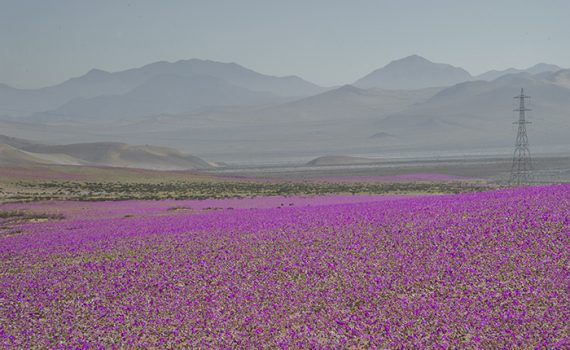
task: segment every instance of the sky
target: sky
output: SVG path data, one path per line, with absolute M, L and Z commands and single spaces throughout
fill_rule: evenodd
M 194 58 L 237 63 L 261 73 L 273 75 L 295 75 L 324 86 L 330 86 L 350 83 L 393 60 L 416 53 L 435 62 L 449 63 L 466 69 L 474 75 L 491 69 L 524 68 L 542 61 L 570 68 L 570 22 L 567 17 L 570 12 L 570 0 L 533 1 L 487 0 L 468 1 L 458 0 L 238 0 L 130 0 L 0 0 L 0 83 L 21 88 L 35 88 L 59 83 L 71 77 L 79 76 L 94 68 L 110 71 L 118 71 L 158 61 L 173 61 Z

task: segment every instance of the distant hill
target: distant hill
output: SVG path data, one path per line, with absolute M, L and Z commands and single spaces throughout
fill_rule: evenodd
M 407 89 L 418 89 L 432 87 L 443 87 L 452 85 L 472 79 L 471 75 L 464 69 L 447 64 L 437 63 L 432 62 L 418 55 L 412 55 L 392 62 L 385 66 L 376 70 L 355 82 L 354 85 L 361 88 Z
M 79 165 L 83 163 L 67 155 L 57 154 L 36 154 L 31 152 L 27 152 L 6 144 L 0 143 L 0 165 L 4 165 L 21 166 L 43 164 Z
M 111 143 L 105 142 L 62 145 L 55 145 L 37 144 L 32 142 L 0 135 L 0 164 L 9 165 L 46 164 L 99 165 L 151 169 L 170 170 L 208 169 L 215 167 L 198 157 L 169 148 L 145 145 L 134 146 L 121 143 Z
M 570 69 L 563 69 L 565 70 L 561 70 L 554 72 L 546 72 L 541 74 L 541 78 L 542 78 L 555 84 L 570 89 Z

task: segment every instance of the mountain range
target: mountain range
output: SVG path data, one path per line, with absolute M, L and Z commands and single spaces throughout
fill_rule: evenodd
M 541 64 L 522 70 L 491 71 L 475 77 L 459 67 L 430 61 L 415 55 L 391 62 L 349 85 L 331 88 L 321 87 L 297 77 L 276 77 L 258 73 L 233 63 L 223 63 L 193 59 L 171 63 L 160 62 L 115 73 L 94 70 L 55 86 L 32 90 L 22 90 L 0 85 L 0 102 L 5 109 L 0 109 L 0 130 L 7 135 L 35 140 L 39 143 L 64 143 L 69 144 L 105 142 L 114 145 L 111 149 L 127 152 L 125 144 L 156 144 L 192 152 L 211 160 L 228 162 L 309 159 L 326 154 L 366 155 L 390 152 L 435 151 L 465 151 L 477 149 L 510 149 L 513 139 L 513 98 L 523 86 L 533 98 L 533 109 L 538 118 L 529 129 L 530 141 L 541 149 L 570 146 L 565 134 L 569 127 L 570 95 L 570 71 L 554 65 Z M 85 162 L 94 160 L 68 153 L 67 157 Z M 35 149 L 15 148 L 21 151 L 37 154 Z
M 0 115 L 16 117 L 27 116 L 35 113 L 48 111 L 53 117 L 76 117 L 65 113 L 76 111 L 74 106 L 85 104 L 87 108 L 93 108 L 107 103 L 110 96 L 114 96 L 116 100 L 123 98 L 127 100 L 133 97 L 141 97 L 137 93 L 136 89 L 159 90 L 163 96 L 171 92 L 175 94 L 182 84 L 199 85 L 201 80 L 209 79 L 211 85 L 214 80 L 224 87 L 218 86 L 218 96 L 211 90 L 210 101 L 214 107 L 239 100 L 241 104 L 254 102 L 259 103 L 264 97 L 273 101 L 278 98 L 304 97 L 324 91 L 325 89 L 295 76 L 278 77 L 261 74 L 234 63 L 223 63 L 206 60 L 190 59 L 171 63 L 167 62 L 158 62 L 140 67 L 113 73 L 94 69 L 79 77 L 70 79 L 58 85 L 37 89 L 16 89 L 0 83 Z M 247 97 L 243 102 L 240 97 L 244 95 Z M 238 96 L 232 96 L 231 88 Z M 256 92 L 260 94 L 251 101 Z M 125 103 L 112 102 L 123 106 Z M 168 86 L 168 78 L 173 83 Z M 100 101 L 90 99 L 100 97 Z M 154 82 L 162 85 L 153 86 Z

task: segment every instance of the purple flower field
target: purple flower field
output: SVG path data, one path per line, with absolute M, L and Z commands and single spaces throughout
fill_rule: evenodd
M 19 224 L 16 233 L 0 234 L 0 348 L 78 349 L 121 348 L 377 348 L 570 348 L 570 185 L 510 189 L 483 193 L 437 196 L 364 196 L 282 197 L 199 201 L 61 202 L 2 205 L 1 210 L 25 209 L 29 211 L 63 213 L 67 219 Z

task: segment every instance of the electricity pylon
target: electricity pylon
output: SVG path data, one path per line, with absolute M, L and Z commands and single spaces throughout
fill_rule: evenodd
M 522 87 L 520 95 L 513 97 L 519 100 L 519 108 L 513 110 L 519 112 L 519 119 L 512 124 L 518 124 L 518 130 L 512 164 L 510 182 L 517 185 L 523 184 L 532 181 L 532 165 L 531 156 L 529 148 L 528 138 L 526 129 L 526 125 L 531 123 L 526 120 L 525 112 L 531 110 L 525 107 L 525 100 L 531 97 L 524 95 L 524 90 Z

